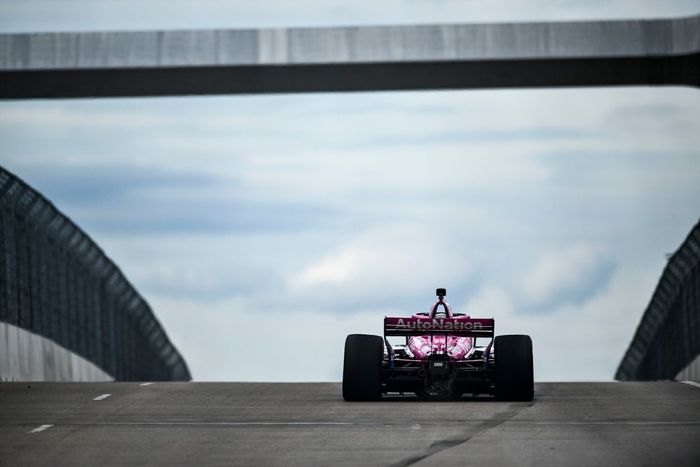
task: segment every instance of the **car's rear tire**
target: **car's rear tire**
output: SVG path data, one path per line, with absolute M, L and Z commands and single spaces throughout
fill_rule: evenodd
M 345 346 L 342 389 L 343 397 L 346 401 L 372 401 L 381 399 L 381 371 L 384 343 L 382 337 L 371 335 L 353 334 L 346 337 Z
M 531 401 L 534 396 L 534 383 L 532 341 L 529 335 L 505 335 L 496 337 L 494 342 L 496 371 L 495 392 L 497 400 L 512 401 Z

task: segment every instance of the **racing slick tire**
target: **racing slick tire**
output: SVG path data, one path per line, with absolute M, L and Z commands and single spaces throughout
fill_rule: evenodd
M 384 349 L 384 343 L 382 337 L 371 335 L 353 334 L 347 336 L 345 343 L 342 389 L 344 401 L 375 401 L 381 399 L 381 367 Z
M 495 395 L 498 400 L 509 401 L 531 401 L 534 396 L 534 387 L 532 341 L 529 335 L 506 335 L 496 337 L 494 342 L 496 371 L 495 386 Z

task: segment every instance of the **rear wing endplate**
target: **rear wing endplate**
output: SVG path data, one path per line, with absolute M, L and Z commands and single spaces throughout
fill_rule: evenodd
M 423 318 L 413 317 L 385 317 L 384 322 L 384 336 L 391 336 L 443 335 L 467 337 L 493 337 L 495 324 L 494 319 L 486 318 L 431 318 L 427 317 Z

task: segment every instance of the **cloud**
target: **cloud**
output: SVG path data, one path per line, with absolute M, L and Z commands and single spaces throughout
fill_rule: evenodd
M 100 231 L 129 235 L 146 233 L 231 232 L 287 232 L 337 227 L 343 227 L 342 211 L 319 203 L 238 201 L 225 198 L 221 199 L 214 197 L 196 200 L 191 200 L 180 198 L 163 198 L 143 195 L 122 199 L 106 208 L 72 209 L 73 214 L 92 229 Z
M 18 172 L 35 188 L 49 198 L 83 226 L 91 231 L 118 232 L 129 235 L 146 233 L 242 231 L 258 232 L 303 230 L 346 226 L 341 209 L 328 203 L 306 199 L 296 201 L 277 198 L 269 201 L 256 200 L 247 195 L 239 180 L 200 171 L 189 172 L 147 163 L 140 165 L 109 163 L 64 163 L 59 161 L 51 163 L 52 169 L 47 172 L 43 166 L 22 163 Z
M 475 317 L 495 317 L 497 335 L 514 334 L 529 334 L 533 340 L 535 371 L 535 379 L 539 381 L 562 381 L 611 380 L 619 362 L 630 341 L 656 282 L 656 275 L 630 268 L 620 268 L 614 272 L 605 290 L 581 304 L 559 303 L 551 313 L 543 314 L 523 313 L 518 302 L 518 292 L 491 285 L 484 286 L 461 310 Z M 631 293 L 630 290 L 644 290 L 644 293 Z
M 139 165 L 119 164 L 114 161 L 99 163 L 97 156 L 91 161 L 83 161 L 79 164 L 57 160 L 51 161 L 51 171 L 46 171 L 44 167 L 31 164 L 21 164 L 22 175 L 36 188 L 60 204 L 81 205 L 100 203 L 118 203 L 127 198 L 135 196 L 147 196 L 160 190 L 170 189 L 174 192 L 200 189 L 220 185 L 229 185 L 233 183 L 211 175 L 199 173 L 189 173 L 146 163 Z
M 416 223 L 390 223 L 361 232 L 333 251 L 311 262 L 288 276 L 287 287 L 290 298 L 305 297 L 306 303 L 315 306 L 332 306 L 336 311 L 376 307 L 395 307 L 412 313 L 423 309 L 422 297 L 431 297 L 435 288 L 442 286 L 452 290 L 468 288 L 473 280 L 473 268 L 465 258 L 463 250 L 455 246 L 455 239 L 443 234 L 435 234 L 430 227 Z
M 347 281 L 359 273 L 361 269 L 360 258 L 363 252 L 347 248 L 332 256 L 324 257 L 319 261 L 307 267 L 298 277 L 292 278 L 292 287 L 297 288 L 309 288 L 342 283 Z
M 512 316 L 514 313 L 514 308 L 511 297 L 501 288 L 492 285 L 488 285 L 479 289 L 476 295 L 469 300 L 463 307 L 461 311 L 466 313 L 471 316 L 476 317 L 489 317 L 498 315 L 505 316 Z
M 210 303 L 204 308 L 197 302 L 156 297 L 152 304 L 163 310 L 162 320 L 171 338 L 186 357 L 195 379 L 201 381 L 337 381 L 341 381 L 344 339 L 348 333 L 363 333 L 381 335 L 384 310 L 372 309 L 349 314 L 338 314 L 331 310 L 270 308 L 264 304 L 244 299 L 229 299 Z
M 271 305 L 264 301 L 240 297 L 214 301 L 176 299 L 155 294 L 151 300 L 171 338 L 188 359 L 195 379 L 202 381 L 230 380 L 241 381 L 340 381 L 342 372 L 343 344 L 346 335 L 356 333 L 381 335 L 383 316 L 402 314 L 396 306 L 368 308 L 358 308 L 350 314 L 309 306 L 298 308 Z M 614 275 L 606 292 L 597 296 L 582 306 L 562 306 L 552 315 L 519 314 L 506 290 L 491 286 L 483 286 L 466 306 L 453 294 L 452 306 L 475 317 L 495 317 L 497 335 L 512 334 L 528 334 L 534 339 L 535 379 L 539 381 L 567 381 L 610 380 L 629 341 L 651 294 L 629 294 L 630 289 L 654 290 L 655 278 L 644 274 L 617 271 Z M 425 309 L 433 302 L 432 294 L 425 293 L 415 300 L 418 309 Z
M 141 112 L 137 113 L 108 110 L 97 110 L 93 108 L 73 109 L 61 108 L 45 104 L 40 106 L 34 105 L 29 107 L 21 106 L 10 106 L 0 111 L 0 125 L 15 126 L 31 125 L 36 126 L 52 126 L 90 128 L 91 129 L 120 127 L 137 128 L 161 126 L 179 120 L 176 116 L 163 116 Z
M 614 263 L 605 249 L 591 244 L 578 243 L 557 251 L 553 251 L 542 254 L 537 260 L 523 275 L 520 285 L 520 295 L 529 309 L 545 311 L 564 304 L 582 304 L 606 287 L 615 268 Z
M 184 0 L 154 0 L 147 3 L 131 1 L 104 2 L 98 7 L 91 1 L 75 0 L 67 7 L 64 2 L 41 0 L 18 2 L 4 0 L 0 5 L 0 31 L 5 32 L 111 30 L 226 28 L 257 27 L 319 26 L 472 22 L 602 19 L 637 18 L 697 14 L 697 3 L 693 0 L 678 0 L 662 2 L 651 0 L 622 0 L 583 2 L 540 0 L 499 2 L 496 7 L 487 2 L 456 0 L 422 1 L 388 0 L 378 4 L 368 1 L 347 0 L 330 3 L 319 0 L 305 0 L 292 3 L 278 0 L 263 3 L 249 0 L 232 3 L 218 0 L 203 0 L 196 5 Z

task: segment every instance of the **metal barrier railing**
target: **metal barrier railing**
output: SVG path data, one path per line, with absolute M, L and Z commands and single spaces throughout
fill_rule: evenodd
M 615 375 L 616 380 L 645 380 L 672 379 L 700 354 L 700 222 L 698 222 L 680 247 L 670 258 L 649 304 L 636 331 L 633 339 L 621 362 Z
M 185 361 L 171 342 L 147 303 L 93 240 L 45 198 L 12 173 L 0 166 L 0 320 L 17 326 L 50 339 L 92 362 L 119 381 L 140 380 L 191 380 L 190 374 Z

